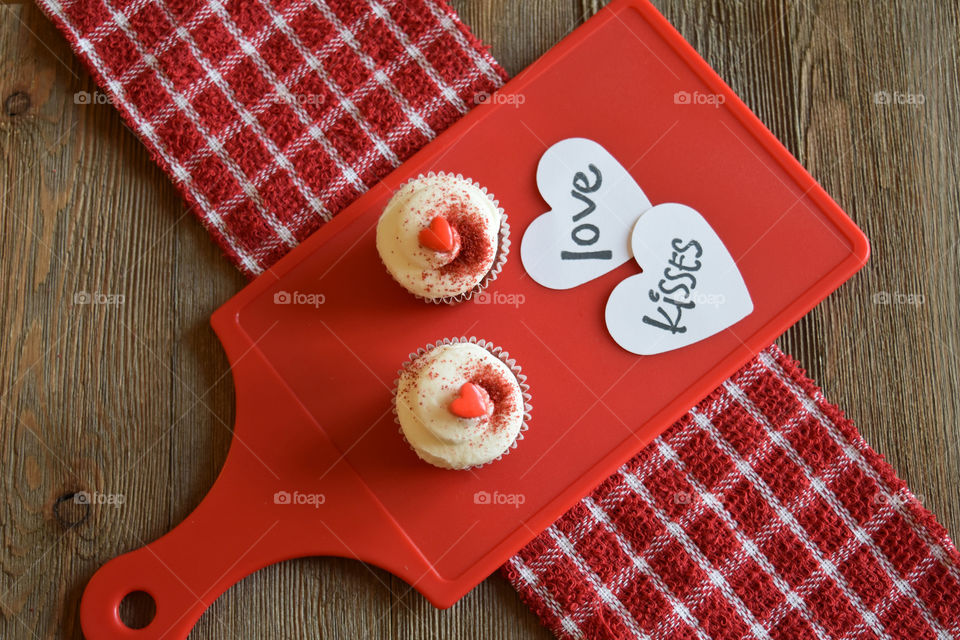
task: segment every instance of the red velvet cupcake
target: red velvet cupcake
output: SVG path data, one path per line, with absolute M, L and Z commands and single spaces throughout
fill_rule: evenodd
M 509 251 L 509 226 L 497 200 L 478 184 L 464 177 L 441 172 L 428 174 L 409 181 L 398 190 L 385 207 L 377 225 L 377 246 L 380 257 L 391 276 L 402 286 L 419 298 L 431 302 L 456 303 L 467 299 L 485 288 L 499 273 Z
M 420 458 L 435 466 L 446 469 L 465 469 L 478 467 L 498 459 L 515 447 L 530 419 L 529 388 L 516 362 L 500 348 L 474 338 L 446 339 L 415 352 L 400 371 L 395 390 L 395 413 L 403 435 Z

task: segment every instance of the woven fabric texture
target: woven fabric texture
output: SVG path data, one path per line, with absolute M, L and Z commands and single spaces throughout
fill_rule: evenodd
M 960 637 L 960 556 L 943 528 L 794 361 L 773 345 L 764 351 L 509 561 L 502 571 L 549 628 L 562 638 L 614 639 L 629 638 L 881 638 L 908 639 Z
M 184 0 L 41 0 L 40 5 L 64 33 L 119 111 L 183 194 L 191 208 L 231 260 L 250 277 L 262 272 L 473 106 L 478 98 L 504 83 L 504 71 L 444 3 L 436 0 L 286 0 L 198 1 Z
M 793 361 L 771 346 L 512 559 L 502 570 L 534 611 L 561 638 L 960 638 L 960 557 L 943 529 Z M 39 0 L 132 128 L 169 175 L 228 257 L 249 276 L 259 274 L 470 108 L 476 98 L 503 84 L 505 72 L 441 0 L 204 0 Z

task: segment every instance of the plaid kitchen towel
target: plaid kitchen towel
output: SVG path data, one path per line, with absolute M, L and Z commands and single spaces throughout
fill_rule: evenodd
M 893 471 L 790 357 L 771 345 L 509 561 L 502 571 L 546 625 L 562 638 L 814 638 L 907 639 L 960 637 L 960 556 L 945 531 Z
M 258 275 L 473 106 L 475 98 L 501 86 L 507 75 L 445 3 L 432 0 L 283 0 L 209 0 L 40 0 L 39 4 L 63 32 L 122 115 L 178 187 L 200 220 L 233 262 L 249 276 Z
M 561 638 L 960 638 L 960 557 L 944 530 L 793 361 L 771 346 L 508 562 L 503 571 L 544 623 Z M 471 107 L 476 96 L 492 91 L 506 79 L 503 70 L 442 0 L 38 0 L 229 258 L 250 277 L 264 270 Z

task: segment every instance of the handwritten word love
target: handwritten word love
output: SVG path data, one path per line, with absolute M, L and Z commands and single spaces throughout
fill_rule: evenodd
M 581 211 L 572 216 L 572 221 L 579 224 L 573 228 L 570 235 L 573 242 L 579 246 L 593 246 L 600 238 L 600 231 L 598 226 L 588 222 L 579 222 L 596 211 L 596 201 L 587 195 L 597 192 L 601 187 L 603 182 L 601 171 L 593 164 L 588 164 L 588 169 L 594 177 L 592 184 L 584 172 L 577 172 L 573 177 L 570 195 L 585 205 Z M 611 250 L 577 251 L 561 250 L 561 260 L 583 260 L 592 259 L 611 260 L 613 256 Z

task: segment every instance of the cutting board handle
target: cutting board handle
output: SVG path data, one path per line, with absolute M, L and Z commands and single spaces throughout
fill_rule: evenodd
M 82 626 L 88 640 L 184 640 L 200 616 L 221 593 L 250 573 L 278 560 L 278 523 L 242 517 L 230 518 L 218 504 L 220 496 L 216 488 L 188 518 L 167 534 L 150 544 L 112 559 L 95 573 L 84 592 L 80 611 Z M 155 617 L 142 629 L 131 629 L 120 619 L 119 604 L 129 593 L 144 591 L 155 601 Z
M 208 494 L 182 524 L 150 544 L 109 561 L 96 572 L 85 589 L 80 606 L 81 625 L 87 640 L 185 640 L 199 617 L 220 594 L 247 575 L 270 564 L 302 556 L 335 556 L 359 559 L 378 566 L 412 582 L 426 578 L 440 579 L 428 562 L 347 461 L 344 455 L 312 420 L 299 404 L 291 400 L 285 387 L 269 377 L 257 374 L 267 367 L 255 353 L 232 360 L 237 392 L 237 423 L 225 466 Z M 129 628 L 119 617 L 120 602 L 130 593 L 143 591 L 152 597 L 157 608 L 152 622 L 140 629 Z
M 252 461 L 236 456 L 243 463 L 226 467 L 211 491 L 192 514 L 169 533 L 150 544 L 110 560 L 95 573 L 85 589 L 80 606 L 81 625 L 87 640 L 185 640 L 204 611 L 228 588 L 251 573 L 273 563 L 297 557 L 318 555 L 354 558 L 374 564 L 413 583 L 435 571 L 349 468 L 341 465 L 328 475 L 331 501 L 341 506 L 328 515 L 317 509 L 315 521 L 290 520 L 286 515 L 291 506 L 264 492 L 257 479 L 250 482 L 249 491 L 239 488 L 244 481 L 249 481 Z M 120 602 L 128 595 L 142 590 L 155 601 L 155 617 L 142 629 L 131 629 L 119 617 Z

